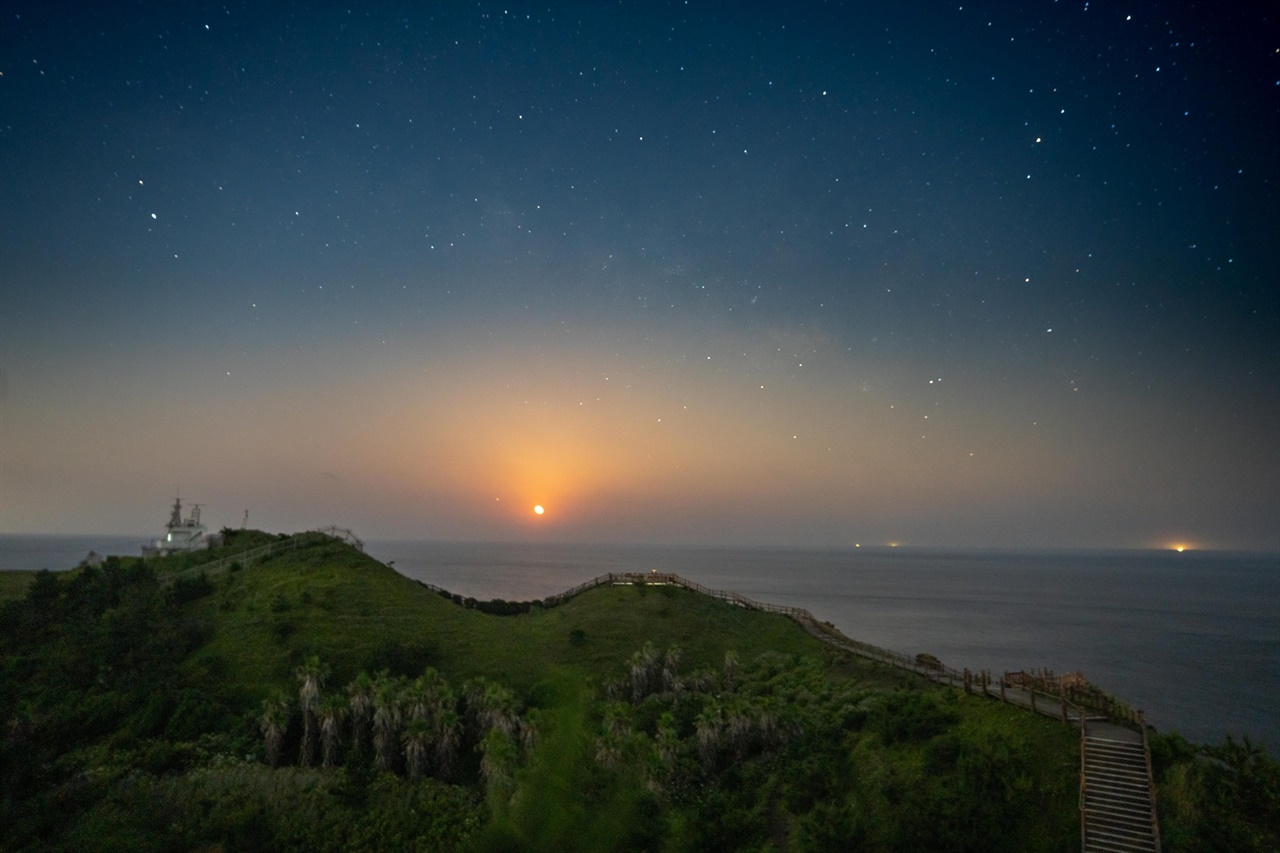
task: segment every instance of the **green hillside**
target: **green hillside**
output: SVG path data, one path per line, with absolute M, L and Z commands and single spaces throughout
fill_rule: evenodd
M 252 560 L 255 551 L 281 538 L 252 531 L 232 534 L 221 551 L 152 560 L 123 559 L 61 577 L 37 573 L 22 597 L 0 604 L 0 689 L 3 846 L 15 850 L 385 850 L 389 849 L 580 850 L 1067 850 L 1078 849 L 1078 732 L 1052 720 L 934 685 L 917 676 L 830 649 L 785 616 L 756 612 L 674 586 L 605 585 L 550 607 L 454 600 L 404 577 L 338 540 L 316 536 L 299 548 Z M 1199 819 L 1193 774 L 1183 773 L 1189 839 Z M 1195 756 L 1173 750 L 1171 765 L 1193 768 Z M 207 572 L 195 564 L 226 557 Z
M 348 546 L 333 542 L 224 575 L 193 611 L 219 625 L 215 636 L 192 660 L 194 666 L 216 659 L 225 663 L 228 683 L 259 699 L 267 686 L 292 689 L 296 664 L 306 655 L 318 655 L 331 666 L 334 682 L 346 683 L 361 669 L 376 670 L 403 658 L 419 670 L 429 664 L 456 681 L 484 675 L 523 693 L 552 674 L 588 681 L 620 675 L 628 657 L 646 641 L 683 647 L 685 667 L 716 666 L 731 647 L 746 661 L 768 650 L 800 655 L 821 655 L 824 647 L 785 617 L 748 611 L 679 588 L 618 586 L 594 589 L 557 607 L 502 618 L 460 606 Z

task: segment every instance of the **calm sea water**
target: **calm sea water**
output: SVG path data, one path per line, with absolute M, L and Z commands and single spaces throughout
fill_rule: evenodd
M 104 556 L 109 555 L 139 556 L 143 544 L 148 544 L 156 538 L 156 534 L 116 535 L 26 535 L 0 534 L 0 570 L 33 570 L 46 569 L 58 571 L 74 568 L 92 551 Z
M 1197 552 L 981 553 L 898 549 L 843 551 L 373 541 L 366 550 L 404 574 L 466 596 L 520 600 L 542 598 L 609 571 L 671 571 L 712 588 L 733 590 L 760 601 L 803 607 L 851 637 L 905 653 L 931 652 L 953 667 L 1001 671 L 1045 666 L 1059 672 L 1082 670 L 1090 680 L 1145 710 L 1149 721 L 1161 730 L 1175 729 L 1195 741 L 1218 741 L 1226 734 L 1243 735 L 1280 755 L 1280 555 Z M 87 552 L 135 554 L 146 537 L 0 537 L 0 569 L 73 567 Z

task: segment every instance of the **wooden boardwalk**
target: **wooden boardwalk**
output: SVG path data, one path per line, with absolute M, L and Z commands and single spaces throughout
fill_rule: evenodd
M 1082 741 L 1081 800 L 1083 853 L 1158 853 L 1160 846 L 1148 755 L 1144 735 L 1106 722 L 1086 721 Z

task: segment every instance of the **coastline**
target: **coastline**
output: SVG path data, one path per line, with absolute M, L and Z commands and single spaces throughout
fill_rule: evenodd
M 1220 742 L 1225 734 L 1244 735 L 1280 756 L 1280 642 L 1272 628 L 1280 619 L 1280 557 L 1243 552 L 1172 551 L 1028 552 L 887 548 L 857 550 L 579 545 L 372 540 L 366 550 L 404 575 L 470 598 L 527 601 L 556 595 L 604 572 L 671 571 L 713 589 L 730 590 L 759 602 L 806 609 L 854 639 L 905 654 L 930 653 L 950 667 L 998 672 L 1045 668 L 1060 672 L 1081 670 L 1090 681 L 1144 710 L 1150 723 L 1160 731 L 1176 731 L 1196 742 Z M 101 554 L 138 555 L 148 536 L 4 535 L 0 535 L 0 569 L 70 570 L 92 549 Z M 29 555 L 28 565 L 3 557 L 16 551 Z M 1250 674 L 1248 678 L 1212 676 L 1214 672 Z

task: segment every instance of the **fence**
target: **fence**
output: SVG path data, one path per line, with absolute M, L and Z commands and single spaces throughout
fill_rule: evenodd
M 329 532 L 341 530 L 336 528 L 327 528 L 323 530 L 308 531 L 244 551 L 228 555 L 212 561 L 170 573 L 165 573 L 164 578 L 171 582 L 181 579 L 197 576 L 202 573 L 206 575 L 215 575 L 227 571 L 234 563 L 244 567 L 279 553 L 296 550 L 301 547 L 317 543 L 327 538 L 354 539 L 359 550 L 363 550 L 363 545 L 348 531 L 342 530 L 347 536 L 342 536 Z

